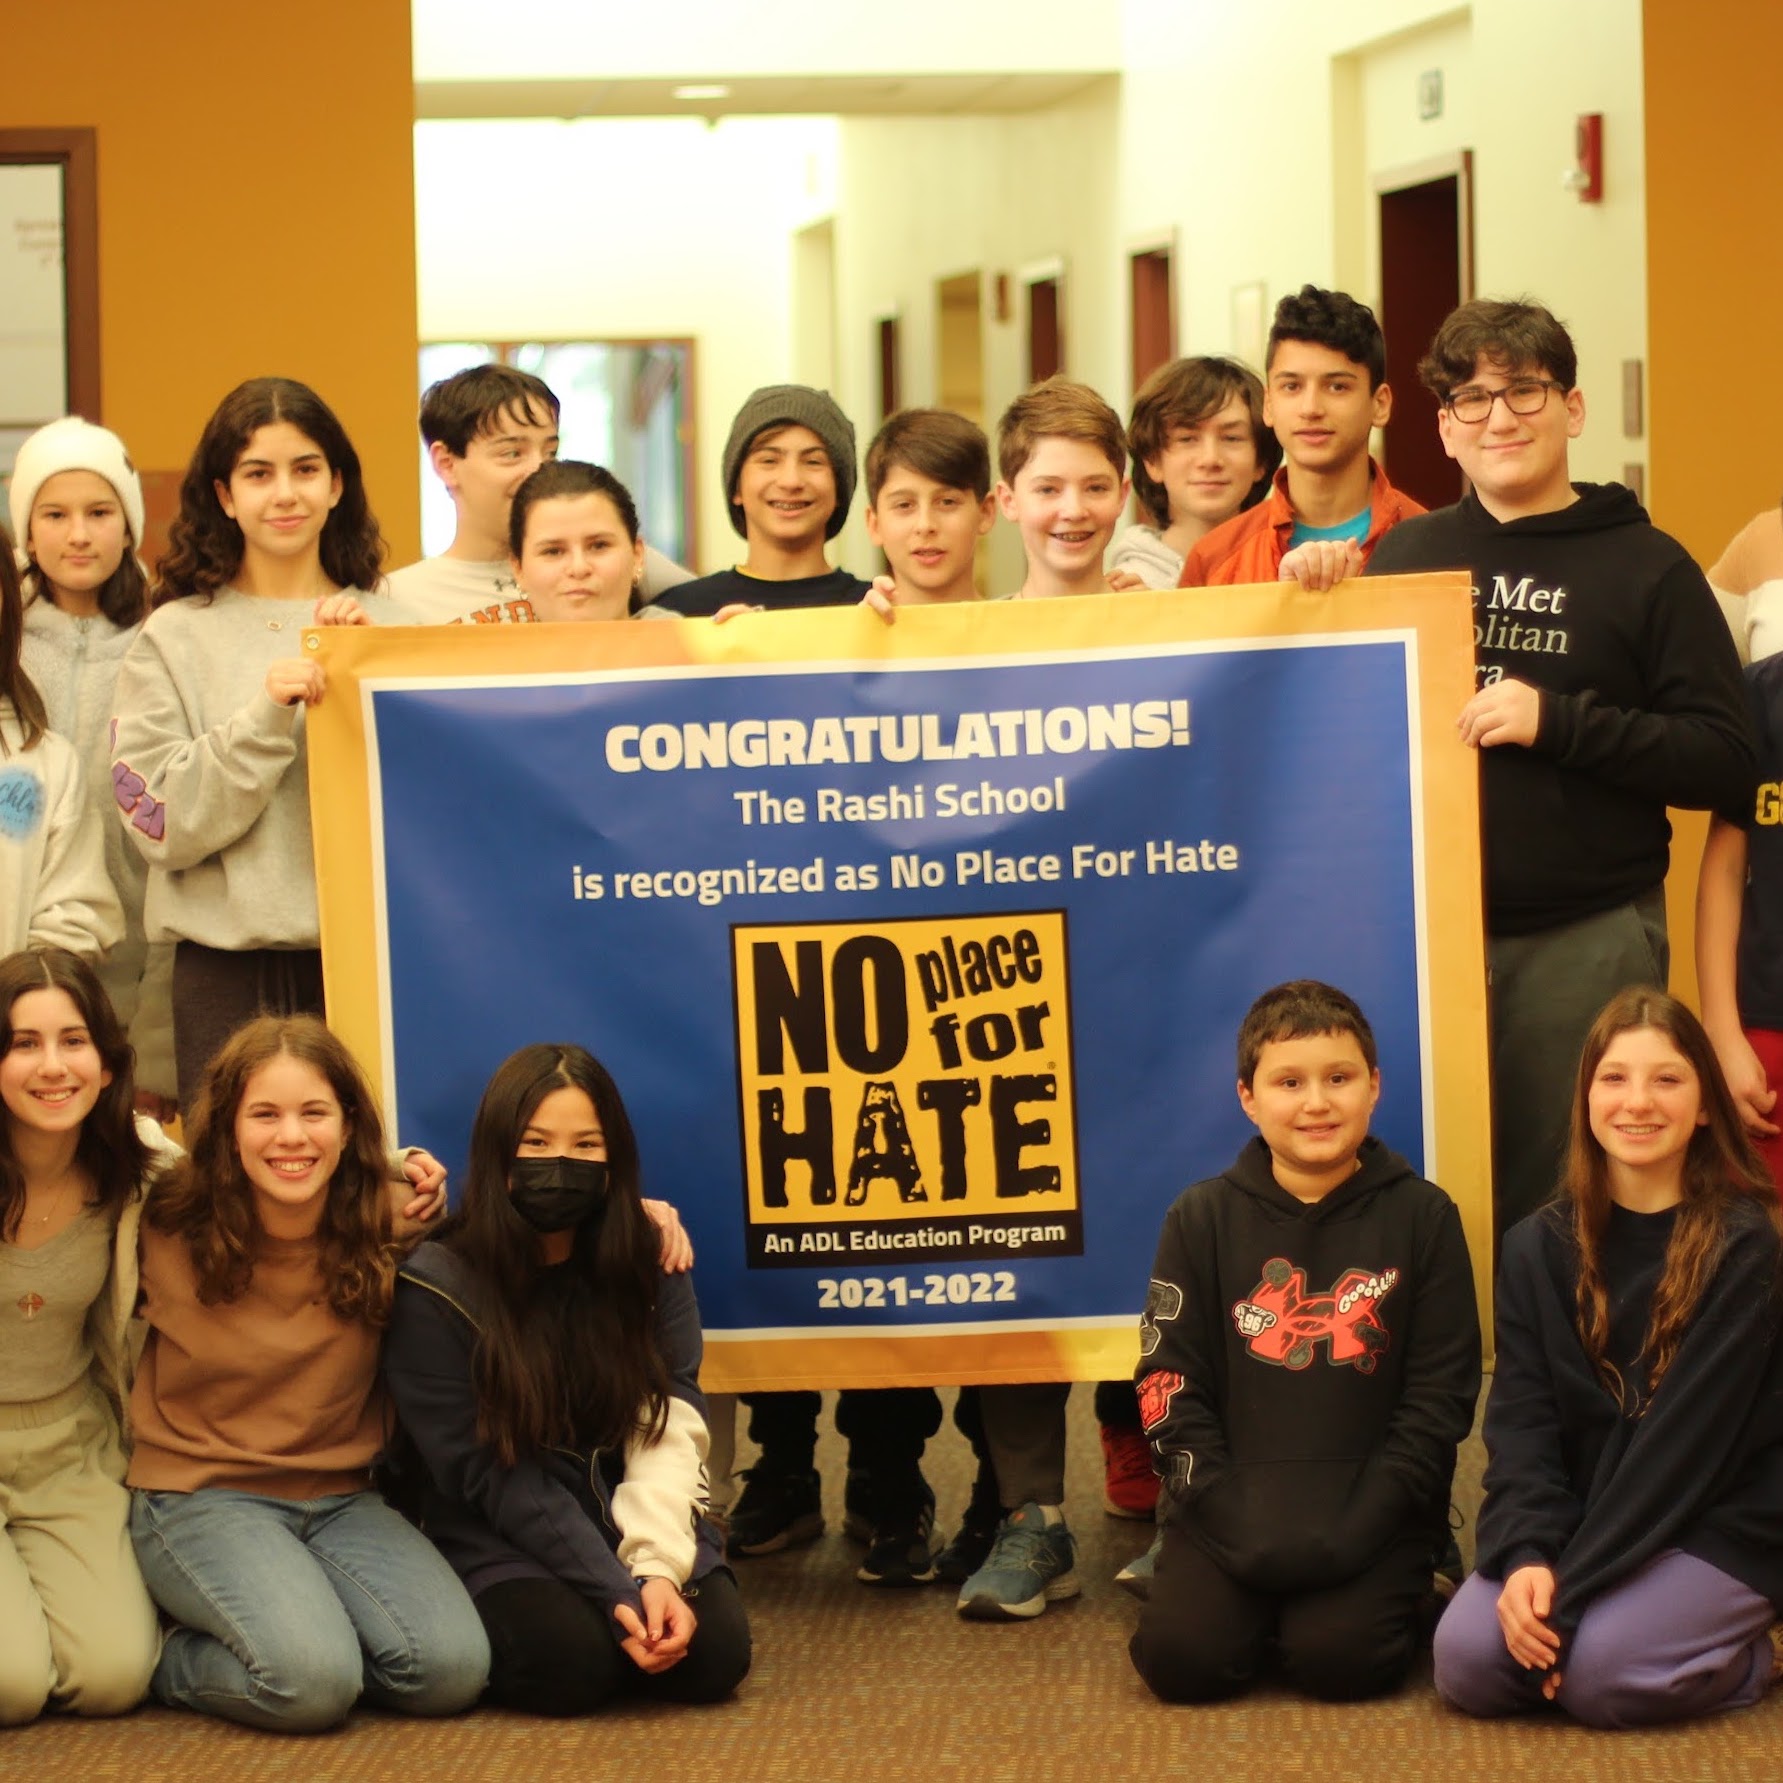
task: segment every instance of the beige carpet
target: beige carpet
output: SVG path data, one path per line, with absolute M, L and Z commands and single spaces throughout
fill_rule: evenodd
M 149 1708 L 113 1724 L 50 1720 L 0 1735 L 0 1778 L 19 1783 L 78 1778 L 83 1783 L 265 1783 L 288 1778 L 343 1783 L 569 1780 L 576 1783 L 864 1783 L 879 1778 L 941 1783 L 1195 1779 L 1197 1783 L 1458 1783 L 1502 1779 L 1526 1783 L 1767 1783 L 1783 1775 L 1783 1691 L 1755 1710 L 1660 1733 L 1603 1736 L 1554 1718 L 1488 1726 L 1444 1711 L 1423 1676 L 1396 1699 L 1334 1708 L 1265 1689 L 1238 1705 L 1209 1709 L 1164 1709 L 1142 1689 L 1124 1654 L 1138 1607 L 1111 1583 L 1116 1568 L 1145 1545 L 1147 1529 L 1103 1516 L 1089 1389 L 1073 1394 L 1072 1516 L 1085 1592 L 1025 1626 L 962 1623 L 945 1591 L 879 1592 L 853 1582 L 858 1550 L 836 1533 L 793 1555 L 746 1563 L 740 1570 L 756 1633 L 756 1667 L 734 1703 L 700 1710 L 621 1710 L 585 1723 L 544 1722 L 492 1711 L 433 1725 L 362 1713 L 332 1736 L 296 1738 L 246 1733 L 197 1716 Z M 930 1471 L 951 1518 L 968 1488 L 966 1447 L 949 1426 L 932 1446 Z M 820 1452 L 832 1529 L 840 1523 L 841 1463 L 833 1434 Z M 1477 1442 L 1465 1450 L 1458 1496 L 1471 1514 L 1480 1463 Z

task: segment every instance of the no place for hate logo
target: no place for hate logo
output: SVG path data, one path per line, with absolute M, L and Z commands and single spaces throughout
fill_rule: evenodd
M 1082 1252 L 1065 915 L 1056 911 L 870 922 L 736 926 L 732 938 L 748 1257 L 755 1266 L 796 1266 L 887 1251 L 963 1258 L 1077 1254 Z

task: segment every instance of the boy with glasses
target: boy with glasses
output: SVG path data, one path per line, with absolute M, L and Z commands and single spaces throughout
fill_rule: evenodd
M 1472 484 L 1462 502 L 1398 526 L 1374 551 L 1369 574 L 1465 568 L 1472 574 L 1478 687 L 1457 718 L 1461 740 L 1481 751 L 1494 1112 L 1495 1205 L 1500 1234 L 1552 1194 L 1564 1154 L 1577 1058 L 1596 1011 L 1629 983 L 1665 984 L 1668 962 L 1663 885 L 1669 862 L 1668 806 L 1717 809 L 1737 821 L 1750 808 L 1755 751 L 1733 642 L 1704 576 L 1679 543 L 1652 526 L 1636 497 L 1622 485 L 1573 484 L 1567 455 L 1586 418 L 1573 341 L 1551 313 L 1535 303 L 1480 300 L 1461 305 L 1442 323 L 1419 375 L 1438 399 L 1441 442 Z

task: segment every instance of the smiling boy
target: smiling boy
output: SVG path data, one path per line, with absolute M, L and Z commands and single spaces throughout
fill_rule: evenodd
M 1259 1132 L 1225 1173 L 1187 1188 L 1165 1219 L 1141 1328 L 1140 1405 L 1167 1499 L 1155 1581 L 1129 1649 L 1137 1671 L 1164 1701 L 1213 1701 L 1247 1689 L 1273 1654 L 1291 1686 L 1332 1701 L 1368 1697 L 1397 1688 L 1410 1668 L 1435 1557 L 1447 1538 L 1447 1501 L 1459 1442 L 1469 1431 L 1480 1382 L 1480 1338 L 1467 1245 L 1455 1204 L 1367 1131 L 1381 1090 L 1376 1044 L 1366 1017 L 1343 991 L 1309 979 L 1276 986 L 1254 1002 L 1238 1033 L 1238 1099 Z
M 688 617 L 711 616 L 737 604 L 779 611 L 853 603 L 864 595 L 868 584 L 829 564 L 825 549 L 844 526 L 857 479 L 855 430 L 828 392 L 802 385 L 778 385 L 755 390 L 736 415 L 723 453 L 722 470 L 732 524 L 747 545 L 743 563 L 684 583 L 663 597 L 663 609 Z
M 1346 294 L 1307 286 L 1277 305 L 1267 349 L 1264 419 L 1274 431 L 1285 460 L 1266 498 L 1207 534 L 1187 553 L 1179 585 L 1189 587 L 1267 582 L 1296 576 L 1309 587 L 1325 587 L 1364 566 L 1382 536 L 1404 519 L 1425 510 L 1393 486 L 1368 452 L 1371 430 L 1388 424 L 1393 400 L 1385 378 L 1385 346 L 1374 312 Z
M 1481 751 L 1491 1029 L 1496 1219 L 1501 1233 L 1550 1196 L 1564 1155 L 1577 1058 L 1597 1010 L 1629 983 L 1666 984 L 1668 956 L 1663 883 L 1669 864 L 1668 806 L 1716 809 L 1736 821 L 1750 812 L 1755 750 L 1735 648 L 1706 579 L 1679 543 L 1652 526 L 1636 497 L 1623 486 L 1572 483 L 1568 449 L 1586 422 L 1573 341 L 1551 312 L 1529 301 L 1474 300 L 1444 320 L 1419 373 L 1438 400 L 1441 441 L 1473 485 L 1461 502 L 1398 527 L 1373 555 L 1375 574 L 1463 568 L 1472 574 L 1478 687 L 1457 718 L 1461 740 Z
M 866 524 L 869 537 L 885 553 L 895 587 L 890 599 L 896 605 L 940 604 L 979 599 L 974 573 L 977 544 L 994 523 L 988 442 L 981 428 L 958 414 L 933 408 L 903 410 L 888 419 L 870 443 L 865 460 L 867 495 Z
M 999 422 L 997 501 L 1003 516 L 1017 526 L 1025 552 L 1025 576 L 1015 598 L 1047 598 L 1108 591 L 1103 557 L 1123 512 L 1129 491 L 1125 433 L 1119 415 L 1091 388 L 1056 375 L 1031 387 L 1010 404 Z
M 1133 577 L 1135 587 L 1166 588 L 1177 586 L 1187 552 L 1212 530 L 1261 499 L 1281 458 L 1281 446 L 1264 420 L 1265 389 L 1253 370 L 1231 358 L 1198 356 L 1175 360 L 1155 370 L 1136 393 L 1127 431 L 1132 460 L 1132 487 L 1143 518 L 1123 531 L 1108 556 L 1107 568 Z

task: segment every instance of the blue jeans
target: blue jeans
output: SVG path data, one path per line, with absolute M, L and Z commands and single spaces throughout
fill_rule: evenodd
M 170 1631 L 151 1686 L 155 1698 L 262 1729 L 317 1732 L 342 1722 L 362 1694 L 371 1704 L 411 1714 L 444 1715 L 472 1707 L 484 1689 L 491 1657 L 479 1616 L 455 1574 L 431 1543 L 372 1491 L 294 1502 L 219 1488 L 188 1493 L 136 1491 L 130 1530 L 143 1576 L 156 1603 L 184 1626 Z

